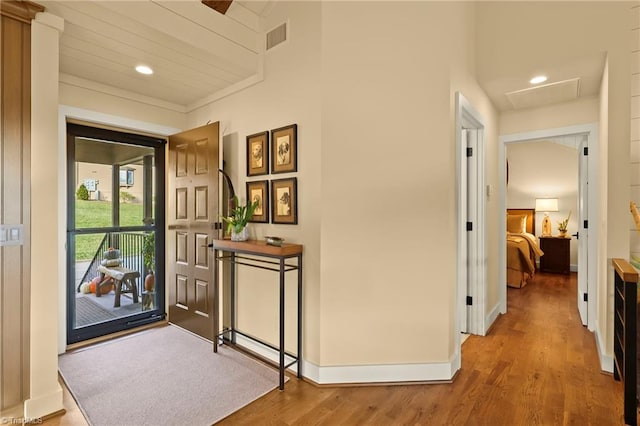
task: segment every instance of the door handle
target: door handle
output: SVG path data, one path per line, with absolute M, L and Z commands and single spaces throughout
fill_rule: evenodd
M 576 239 L 579 239 L 579 232 L 574 233 L 576 234 L 572 234 L 572 236 L 576 237 Z

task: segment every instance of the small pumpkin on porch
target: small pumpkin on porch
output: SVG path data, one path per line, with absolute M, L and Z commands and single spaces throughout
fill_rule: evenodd
M 106 295 L 114 289 L 114 282 L 112 278 L 108 277 L 103 285 L 100 288 L 101 295 Z M 101 277 L 97 275 L 89 284 L 89 292 L 95 294 L 98 287 L 102 281 Z

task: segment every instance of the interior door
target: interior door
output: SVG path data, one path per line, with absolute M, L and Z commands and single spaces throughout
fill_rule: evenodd
M 588 160 L 587 141 L 586 136 L 579 148 L 579 196 L 578 217 L 579 221 L 577 239 L 578 237 L 578 275 L 577 304 L 583 326 L 588 324 L 588 305 L 587 301 L 588 293 L 588 229 L 585 225 L 588 220 Z
M 461 239 L 462 247 L 459 249 L 463 257 L 462 261 L 464 273 L 464 286 L 460 294 L 460 298 L 459 302 L 461 306 L 460 313 L 460 325 L 462 333 L 467 333 L 468 329 L 468 313 L 469 307 L 466 302 L 467 296 L 469 293 L 469 278 L 468 245 L 467 236 Z M 466 161 L 462 160 L 462 166 L 460 171 L 461 195 L 460 200 L 461 204 L 459 207 L 463 214 L 464 222 L 468 221 L 467 192 L 468 194 L 468 166 L 469 160 L 467 157 Z M 461 149 L 466 151 L 468 136 L 468 131 L 465 129 L 461 129 Z
M 467 298 L 465 298 L 465 302 L 467 309 L 467 333 L 478 333 L 477 311 L 477 306 L 472 303 L 478 300 L 478 280 L 479 282 L 478 269 L 478 199 L 476 190 L 478 181 L 478 166 L 477 168 L 478 155 L 477 130 L 473 129 L 465 130 L 466 138 L 466 147 L 467 151 L 466 156 L 466 201 L 467 229 L 466 233 L 467 239 Z
M 168 224 L 167 245 L 168 249 L 167 270 L 167 285 L 169 289 L 169 322 L 213 341 L 213 325 L 214 291 L 212 283 L 212 267 L 207 246 L 213 238 L 218 214 L 219 122 L 211 124 L 177 134 L 169 137 L 169 184 L 167 212 Z

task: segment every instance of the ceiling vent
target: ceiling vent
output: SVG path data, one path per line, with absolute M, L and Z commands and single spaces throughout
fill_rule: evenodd
M 287 40 L 287 25 L 288 24 L 284 23 L 270 31 L 266 35 L 266 50 L 269 50 L 282 43 Z
M 578 98 L 580 90 L 580 78 L 561 81 L 507 93 L 505 95 L 512 105 L 514 109 L 520 109 L 536 107 L 551 104 L 570 101 Z

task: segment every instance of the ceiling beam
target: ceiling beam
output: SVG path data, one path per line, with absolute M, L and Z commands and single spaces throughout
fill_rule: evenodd
M 212 0 L 202 0 L 202 3 L 216 11 L 224 15 L 225 14 L 229 8 L 233 0 L 218 0 L 220 1 Z

